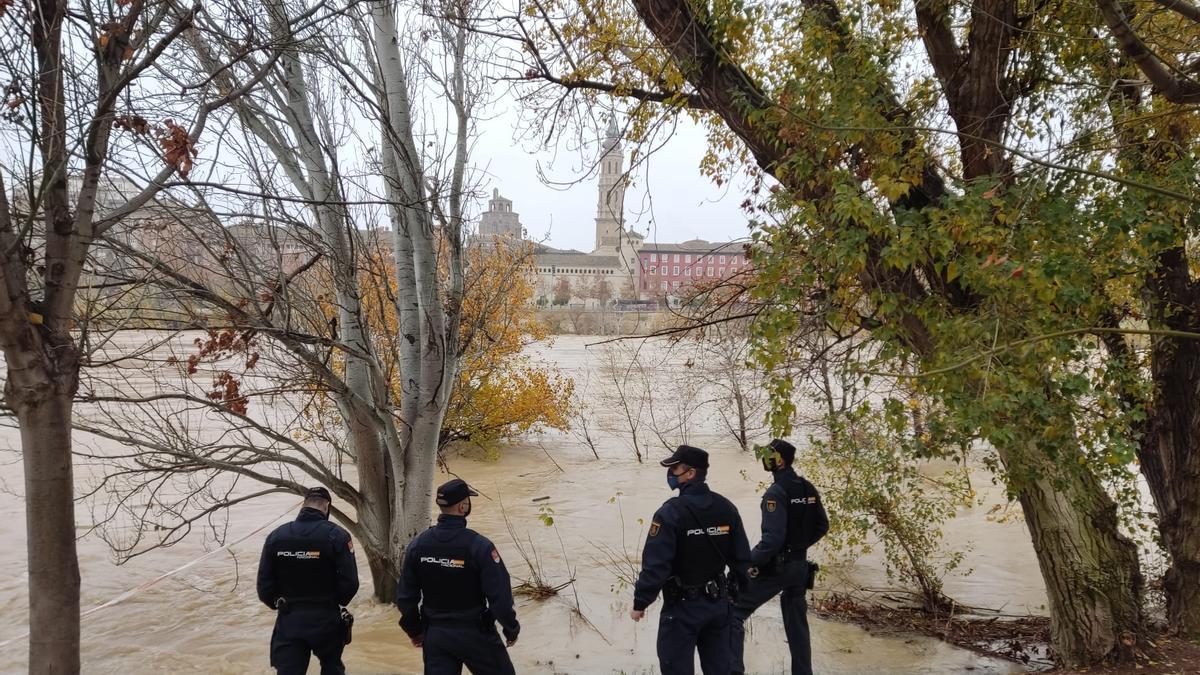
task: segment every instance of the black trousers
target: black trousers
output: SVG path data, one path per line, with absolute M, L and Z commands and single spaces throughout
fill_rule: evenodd
M 464 664 L 473 675 L 516 675 L 506 647 L 495 628 L 460 622 L 444 623 L 433 621 L 426 627 L 423 644 L 424 675 L 461 675 Z
M 344 675 L 345 671 L 341 658 L 344 647 L 345 629 L 338 606 L 308 606 L 300 605 L 278 615 L 271 641 L 270 662 L 279 675 L 304 675 L 307 671 L 311 656 L 315 654 L 321 665 L 321 675 Z
M 733 654 L 732 673 L 745 673 L 744 659 L 745 620 L 760 607 L 779 594 L 785 632 L 791 655 L 793 675 L 812 675 L 810 634 L 807 616 L 806 588 L 808 577 L 808 565 L 805 560 L 787 562 L 779 573 L 768 576 L 762 575 L 750 580 L 749 586 L 741 591 L 733 609 L 732 646 Z
M 731 671 L 731 606 L 726 598 L 711 600 L 707 598 L 684 599 L 664 604 L 660 617 L 657 644 L 657 651 L 663 675 L 693 675 L 695 654 L 699 652 L 702 672 L 706 675 L 728 675 Z

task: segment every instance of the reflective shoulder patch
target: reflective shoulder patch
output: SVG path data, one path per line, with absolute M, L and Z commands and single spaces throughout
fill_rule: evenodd
M 661 528 L 661 523 L 657 521 L 652 521 L 649 530 L 649 537 L 655 537 L 658 535 Z
M 276 557 L 283 557 L 298 560 L 316 560 L 320 558 L 320 550 L 316 551 L 279 551 L 276 553 Z

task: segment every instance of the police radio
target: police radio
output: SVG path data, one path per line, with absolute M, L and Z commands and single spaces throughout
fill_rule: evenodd
M 764 470 L 770 472 L 774 472 L 784 468 L 784 462 L 780 453 L 774 448 L 768 445 L 755 445 L 754 448 L 755 455 L 761 460 Z

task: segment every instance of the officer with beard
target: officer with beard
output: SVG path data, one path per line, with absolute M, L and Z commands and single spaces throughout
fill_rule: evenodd
M 516 643 L 520 629 L 515 612 L 510 577 L 495 546 L 486 538 L 466 527 L 471 508 L 470 497 L 478 495 L 461 479 L 454 479 L 438 487 L 436 501 L 441 510 L 436 525 L 414 538 L 405 555 L 396 601 L 401 614 L 400 625 L 416 647 L 423 649 L 424 671 L 427 675 L 460 674 L 464 665 L 475 675 L 512 675 L 515 671 L 506 648 Z M 501 641 L 496 629 L 497 621 L 503 630 L 505 642 Z
M 657 639 L 657 651 L 663 675 L 692 675 L 695 655 L 699 651 L 702 670 L 706 675 L 729 675 L 732 663 L 730 585 L 726 570 L 740 578 L 749 566 L 749 544 L 740 516 L 732 503 L 709 488 L 705 482 L 709 461 L 705 450 L 681 444 L 671 456 L 660 464 L 667 468 L 667 486 L 680 491 L 680 496 L 669 499 L 655 514 L 651 522 L 642 558 L 642 568 L 636 583 L 631 619 L 639 622 L 661 591 L 664 598 Z
M 306 490 L 304 504 L 295 521 L 280 526 L 267 537 L 261 556 L 257 579 L 257 592 L 261 602 L 278 611 L 270 649 L 270 662 L 280 675 L 293 675 L 306 673 L 311 655 L 316 655 L 320 662 L 322 675 L 340 675 L 346 672 L 340 657 L 349 638 L 349 615 L 338 608 L 347 605 L 356 593 L 359 585 L 355 557 L 349 532 L 329 521 L 331 495 L 323 486 Z
M 733 626 L 733 646 L 735 654 L 732 673 L 745 673 L 743 660 L 745 621 L 753 612 L 779 594 L 784 626 L 792 661 L 792 674 L 797 675 L 812 675 L 810 640 L 805 593 L 811 588 L 816 566 L 807 561 L 807 550 L 827 533 L 829 526 L 827 515 L 815 487 L 792 469 L 796 448 L 786 440 L 774 439 L 767 447 L 758 449 L 765 469 L 772 472 L 774 481 L 762 498 L 762 539 L 751 552 L 750 582 L 739 594 L 734 607 Z

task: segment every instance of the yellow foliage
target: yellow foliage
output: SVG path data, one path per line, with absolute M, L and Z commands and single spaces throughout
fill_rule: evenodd
M 546 428 L 566 429 L 572 412 L 573 380 L 548 367 L 533 365 L 524 348 L 547 337 L 547 328 L 535 317 L 533 302 L 533 250 L 527 242 L 495 241 L 474 242 L 464 250 L 465 287 L 459 344 L 460 362 L 447 413 L 442 425 L 441 444 L 464 440 L 484 446 Z M 367 319 L 375 350 L 389 379 L 393 401 L 400 401 L 401 376 L 399 370 L 399 322 L 395 304 L 396 282 L 389 252 L 375 251 L 360 278 L 363 312 Z M 331 302 L 325 308 L 326 315 L 332 317 L 335 310 Z
M 535 318 L 533 303 L 533 252 L 530 243 L 497 240 L 469 247 L 465 254 L 466 288 L 462 312 L 461 363 L 443 429 L 444 441 L 469 440 L 478 444 L 486 444 L 545 428 L 566 429 L 569 423 L 574 380 L 546 367 L 533 365 L 524 350 L 526 346 L 547 336 L 546 326 Z

